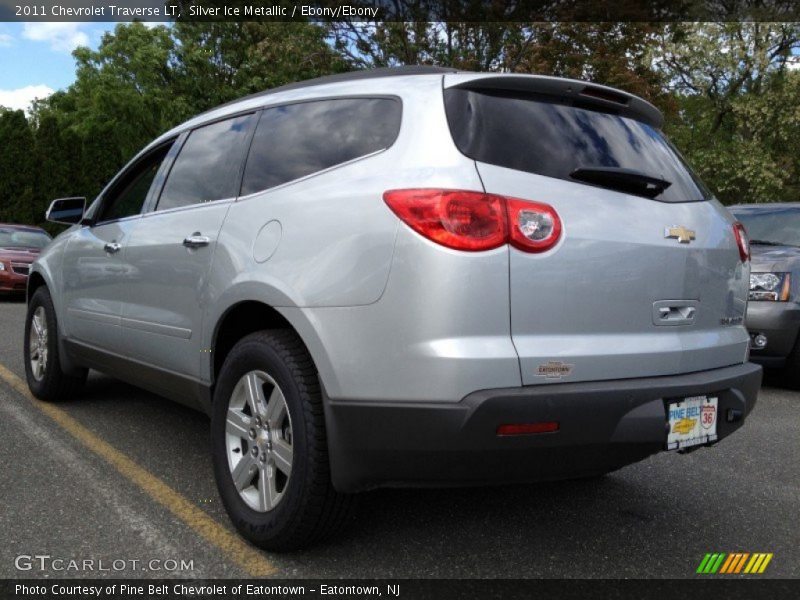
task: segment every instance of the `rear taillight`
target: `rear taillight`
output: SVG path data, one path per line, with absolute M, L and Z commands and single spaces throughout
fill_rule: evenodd
M 549 205 L 480 192 L 436 189 L 404 189 L 384 192 L 384 201 L 406 224 L 425 237 L 446 247 L 467 251 L 482 251 L 496 248 L 508 243 L 521 250 L 528 252 L 543 252 L 553 247 L 561 235 L 561 221 L 554 209 Z
M 750 260 L 750 249 L 749 240 L 744 225 L 740 222 L 733 223 L 733 229 L 739 251 L 741 261 L 744 262 Z
M 518 249 L 530 252 L 543 252 L 555 245 L 561 235 L 561 221 L 554 209 L 549 205 L 510 198 L 505 198 L 509 222 L 510 243 Z

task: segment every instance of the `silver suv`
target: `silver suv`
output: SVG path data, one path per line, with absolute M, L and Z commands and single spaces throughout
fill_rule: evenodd
M 91 367 L 209 413 L 215 474 L 223 502 L 239 532 L 265 549 L 296 549 L 330 534 L 347 514 L 353 492 L 381 486 L 466 485 L 598 476 L 665 449 L 690 450 L 714 444 L 740 427 L 755 403 L 762 370 L 748 361 L 748 334 L 743 324 L 749 284 L 749 250 L 743 229 L 705 189 L 659 130 L 663 118 L 651 104 L 624 92 L 585 82 L 538 76 L 485 74 L 416 68 L 334 76 L 281 88 L 212 110 L 165 134 L 144 149 L 84 211 L 84 199 L 61 199 L 50 206 L 49 219 L 74 224 L 47 248 L 31 269 L 25 348 L 28 385 L 37 397 L 52 401 L 73 398 Z

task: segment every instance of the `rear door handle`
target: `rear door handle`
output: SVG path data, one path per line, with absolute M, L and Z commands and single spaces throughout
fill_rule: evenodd
M 211 240 L 209 237 L 201 235 L 199 232 L 198 232 L 186 237 L 183 241 L 183 245 L 189 248 L 198 248 L 210 245 Z
M 116 242 L 109 242 L 111 243 L 106 243 L 104 246 L 104 250 L 109 253 L 113 254 L 117 252 L 121 249 L 122 245 Z

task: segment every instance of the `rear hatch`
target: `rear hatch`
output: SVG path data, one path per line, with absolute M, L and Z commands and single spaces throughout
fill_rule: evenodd
M 444 96 L 451 132 L 459 150 L 475 161 L 486 192 L 549 204 L 559 214 L 563 229 L 557 245 L 543 253 L 529 253 L 510 247 L 510 310 L 512 339 L 519 354 L 523 384 L 660 376 L 698 371 L 741 363 L 746 359 L 748 336 L 743 326 L 750 265 L 741 261 L 731 215 L 710 195 L 659 131 L 661 116 L 655 108 L 640 99 L 610 89 L 574 81 L 526 76 L 479 76 L 446 75 Z

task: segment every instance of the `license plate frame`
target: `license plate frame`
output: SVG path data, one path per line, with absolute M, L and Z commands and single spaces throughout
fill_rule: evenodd
M 711 443 L 718 439 L 717 428 L 719 417 L 719 399 L 717 395 L 709 394 L 669 399 L 666 404 L 668 429 L 667 442 L 667 450 L 679 450 L 690 447 Z

